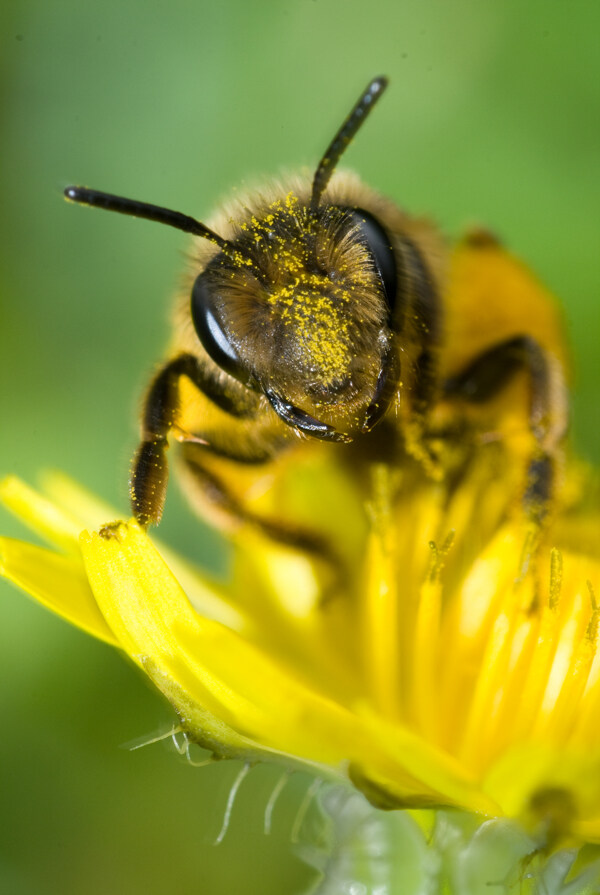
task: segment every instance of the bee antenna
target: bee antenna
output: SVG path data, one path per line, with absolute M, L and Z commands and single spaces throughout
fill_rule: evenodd
M 388 85 L 388 79 L 382 76 L 374 79 L 370 82 L 331 142 L 318 165 L 313 181 L 311 201 L 311 211 L 315 211 L 334 171 L 342 155 L 376 103 Z
M 234 248 L 232 244 L 195 219 L 178 212 L 154 205 L 79 186 L 69 186 L 64 191 L 65 198 L 80 204 L 112 211 L 161 223 L 203 238 L 215 244 L 226 254 L 239 256 L 239 252 Z

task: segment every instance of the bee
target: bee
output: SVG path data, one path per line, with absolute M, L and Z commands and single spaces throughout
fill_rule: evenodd
M 529 440 L 522 499 L 527 514 L 539 524 L 550 506 L 567 425 L 566 368 L 560 323 L 548 294 L 488 232 L 476 230 L 451 250 L 433 225 L 410 215 L 348 173 L 336 173 L 338 162 L 388 86 L 386 77 L 376 77 L 367 86 L 321 158 L 313 177 L 300 175 L 282 183 L 272 183 L 225 208 L 207 225 L 178 212 L 79 186 L 65 189 L 68 200 L 170 225 L 194 236 L 193 258 L 183 295 L 178 302 L 171 354 L 152 379 L 144 400 L 140 444 L 134 458 L 130 486 L 132 513 L 143 527 L 160 522 L 168 478 L 167 453 L 170 437 L 178 440 L 190 492 L 227 520 L 253 522 L 276 538 L 309 549 L 323 549 L 322 538 L 312 525 L 255 511 L 252 492 L 275 483 L 306 458 L 335 457 L 357 475 L 381 460 L 394 466 L 413 463 L 431 478 L 447 476 L 440 444 L 473 440 L 472 432 L 494 431 L 494 404 L 517 374 L 526 382 L 521 413 Z

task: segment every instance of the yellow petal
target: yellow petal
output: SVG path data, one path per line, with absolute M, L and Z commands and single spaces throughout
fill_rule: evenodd
M 379 758 L 378 751 L 372 749 L 363 755 L 363 764 L 366 775 L 376 780 L 380 778 L 382 787 L 389 793 L 401 796 L 407 792 L 402 786 L 407 784 L 403 777 L 418 782 L 413 795 L 428 794 L 431 804 L 455 805 L 472 811 L 489 815 L 499 814 L 498 803 L 494 797 L 486 794 L 477 779 L 470 775 L 459 762 L 403 725 L 391 725 L 365 708 L 364 720 L 368 726 L 371 743 L 385 744 L 387 751 L 394 759 L 386 763 Z M 415 807 L 420 803 L 404 799 L 406 805 Z
M 63 556 L 43 548 L 2 537 L 0 541 L 0 573 L 27 592 L 45 606 L 94 636 L 114 646 L 118 643 L 98 608 L 87 579 L 80 556 Z
M 200 704 L 232 726 L 273 748 L 294 752 L 311 760 L 334 762 L 341 760 L 357 735 L 357 723 L 334 703 L 315 694 L 295 681 L 251 644 L 221 624 L 199 616 L 153 546 L 138 526 L 132 524 L 101 535 L 82 535 L 82 550 L 90 582 L 101 610 L 125 650 L 138 662 L 150 661 Z
M 15 476 L 9 476 L 0 482 L 0 499 L 6 507 L 46 540 L 60 548 L 69 552 L 79 552 L 78 539 L 82 526 L 76 518 L 28 486 Z
M 185 732 L 192 737 L 193 741 L 223 758 L 239 758 L 249 760 L 255 760 L 260 757 L 275 760 L 275 756 L 261 744 L 237 733 L 220 718 L 201 706 L 182 688 L 150 660 L 144 660 L 142 664 L 145 672 L 157 687 L 175 708 Z M 290 763 L 285 756 L 285 764 Z
M 199 617 L 147 537 L 134 523 L 96 535 L 82 535 L 82 545 L 87 571 L 100 607 L 124 648 L 141 666 L 155 668 L 154 676 L 162 678 L 161 689 L 171 698 L 180 714 L 187 714 L 175 701 L 184 693 L 187 702 L 244 738 L 276 751 L 290 753 L 308 761 L 336 766 L 347 760 L 372 780 L 394 781 L 390 791 L 416 804 L 424 791 L 430 803 L 467 804 L 480 811 L 493 811 L 494 803 L 478 791 L 457 764 L 426 744 L 417 736 L 401 728 L 379 729 L 371 719 L 362 718 L 301 684 L 275 662 L 221 624 Z M 209 722 L 213 731 L 217 730 L 214 720 Z
M 294 677 L 338 700 L 347 700 L 360 686 L 360 671 L 354 661 L 351 665 L 339 647 L 340 640 L 347 645 L 351 636 L 350 623 L 338 601 L 332 599 L 327 612 L 323 612 L 323 592 L 327 593 L 327 587 L 333 587 L 331 569 L 323 584 L 319 580 L 315 562 L 292 548 L 274 542 L 251 526 L 244 526 L 235 536 L 233 579 L 230 590 L 242 605 L 249 620 L 244 636 L 280 664 L 293 669 Z M 167 557 L 161 547 L 162 556 Z
M 103 501 L 94 494 L 83 487 L 77 482 L 59 470 L 46 470 L 41 476 L 41 484 L 43 492 L 57 505 L 64 509 L 73 518 L 77 520 L 79 534 L 83 528 L 92 528 L 97 529 L 111 520 L 120 516 L 119 512 L 111 505 Z
M 194 568 L 192 564 L 185 561 L 178 555 L 161 545 L 161 554 L 186 592 L 195 609 L 203 615 L 220 621 L 232 628 L 240 631 L 246 629 L 248 622 L 244 615 L 227 599 L 223 589 L 213 582 L 209 582 L 209 578 L 205 571 Z M 82 529 L 99 529 L 111 520 L 118 518 L 118 514 L 112 506 L 102 501 L 75 481 L 61 472 L 53 470 L 42 475 L 43 491 L 60 506 L 77 520 L 77 547 L 79 551 L 79 535 Z

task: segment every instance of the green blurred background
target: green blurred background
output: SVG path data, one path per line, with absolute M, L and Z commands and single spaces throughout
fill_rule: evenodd
M 125 512 L 128 463 L 135 444 L 139 396 L 167 341 L 169 298 L 177 284 L 187 237 L 156 225 L 70 206 L 61 199 L 61 189 L 73 181 L 153 202 L 204 218 L 230 189 L 258 176 L 315 162 L 364 85 L 374 74 L 389 74 L 391 88 L 344 162 L 414 212 L 431 214 L 451 236 L 474 221 L 488 224 L 536 270 L 562 300 L 576 357 L 574 429 L 578 450 L 596 463 L 600 458 L 598 344 L 600 333 L 600 192 L 598 182 L 600 82 L 600 7 L 595 0 L 495 0 L 272 0 L 172 0 L 167 4 L 138 0 L 14 0 L 0 8 L 2 115 L 0 314 L 2 429 L 0 469 L 34 480 L 40 467 L 62 468 Z M 0 893 L 239 893 L 296 893 L 314 879 L 290 841 L 291 827 L 309 779 L 295 776 L 277 804 L 273 834 L 264 836 L 262 815 L 278 774 L 262 766 L 244 782 L 224 844 L 214 847 L 236 764 L 193 769 L 161 744 L 133 752 L 118 747 L 129 740 L 170 727 L 171 714 L 134 670 L 118 656 L 3 586 L 0 605 L 0 776 Z M 193 519 L 172 487 L 160 536 L 202 562 L 226 568 L 216 536 Z M 2 513 L 2 532 L 21 535 L 23 529 Z

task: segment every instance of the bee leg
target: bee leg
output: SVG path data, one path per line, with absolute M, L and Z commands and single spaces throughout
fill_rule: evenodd
M 442 468 L 438 454 L 432 439 L 427 436 L 427 415 L 435 394 L 436 384 L 436 358 L 432 349 L 425 347 L 417 359 L 415 370 L 415 381 L 411 397 L 411 416 L 405 425 L 405 444 L 407 452 L 420 463 L 421 467 L 431 479 L 438 480 L 442 478 Z
M 566 387 L 562 364 L 530 336 L 517 336 L 500 343 L 479 356 L 463 371 L 443 384 L 446 397 L 458 397 L 473 403 L 483 403 L 494 397 L 518 370 L 526 368 L 530 379 L 529 424 L 536 446 L 529 463 L 527 481 L 523 501 L 528 517 L 537 525 L 541 525 L 546 517 L 554 491 L 557 460 L 568 425 L 568 407 Z
M 142 421 L 142 439 L 133 461 L 130 483 L 130 498 L 133 515 L 141 525 L 157 524 L 161 518 L 166 492 L 168 476 L 168 465 L 166 455 L 169 434 L 176 425 L 179 408 L 179 383 L 182 376 L 189 378 L 207 398 L 223 410 L 236 416 L 252 415 L 252 411 L 224 392 L 215 379 L 211 378 L 193 355 L 183 354 L 168 362 L 156 375 L 146 396 Z
M 418 461 L 425 472 L 431 479 L 441 479 L 442 468 L 435 446 L 427 436 L 428 412 L 434 403 L 438 386 L 437 357 L 441 340 L 440 321 L 442 317 L 440 296 L 430 270 L 417 246 L 410 239 L 404 238 L 399 247 L 401 259 L 402 287 L 405 298 L 402 325 L 409 329 L 416 328 L 412 337 L 422 347 L 416 359 L 410 389 L 410 416 L 404 425 L 405 445 L 407 452 Z

